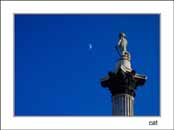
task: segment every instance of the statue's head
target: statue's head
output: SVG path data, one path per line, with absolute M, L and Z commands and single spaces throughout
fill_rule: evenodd
M 123 32 L 122 31 L 119 35 L 120 39 L 122 37 L 126 37 L 126 34 Z

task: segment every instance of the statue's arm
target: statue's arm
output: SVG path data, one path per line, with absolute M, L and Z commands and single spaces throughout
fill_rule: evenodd
M 120 45 L 121 41 L 121 38 L 116 45 L 115 48 L 118 49 Z
M 117 46 L 120 46 L 121 42 L 121 38 L 118 42 Z

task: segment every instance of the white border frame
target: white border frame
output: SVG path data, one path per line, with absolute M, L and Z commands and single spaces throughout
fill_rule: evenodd
M 4 129 L 71 129 L 134 129 L 173 129 L 173 1 L 117 1 L 53 1 L 47 2 L 49 1 L 2 1 L 1 4 L 1 58 L 1 105 L 1 128 Z M 14 83 L 13 76 L 13 66 L 14 43 L 13 39 L 14 32 L 13 28 L 14 14 L 16 13 L 37 13 L 44 14 L 63 13 L 61 14 L 70 13 L 83 13 L 98 13 L 102 14 L 121 13 L 127 14 L 138 13 L 152 13 L 161 14 L 161 70 L 161 117 L 119 117 L 13 117 L 13 81 Z M 149 126 L 149 121 L 154 121 L 158 119 L 158 125 L 154 126 Z

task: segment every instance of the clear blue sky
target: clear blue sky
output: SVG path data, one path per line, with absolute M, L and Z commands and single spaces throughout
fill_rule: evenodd
M 119 32 L 126 32 L 128 39 L 128 50 L 131 54 L 132 60 L 132 66 L 138 73 L 147 75 L 148 79 L 144 86 L 137 89 L 135 100 L 135 115 L 139 116 L 156 116 L 160 115 L 160 36 L 160 16 L 158 15 L 15 15 L 15 115 L 26 116 L 57 116 L 61 115 L 86 116 L 110 116 L 112 112 L 111 95 L 109 90 L 102 88 L 99 79 L 107 75 L 108 71 L 114 70 L 116 61 L 119 57 L 114 48 L 117 42 Z M 92 49 L 89 48 L 89 44 L 92 44 Z

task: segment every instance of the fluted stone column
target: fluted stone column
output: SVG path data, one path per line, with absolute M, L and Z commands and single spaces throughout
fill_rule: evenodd
M 112 115 L 115 116 L 113 115 L 118 116 L 133 116 L 134 114 L 134 97 L 130 95 L 126 94 L 115 94 L 117 95 L 113 95 L 112 98 Z
M 140 86 L 144 85 L 145 81 L 147 80 L 147 76 L 145 75 L 141 75 L 137 73 L 136 72 L 136 71 L 132 69 L 131 64 L 131 57 L 130 53 L 126 50 L 127 44 L 126 36 L 124 33 L 120 33 L 119 38 L 118 46 L 116 48 L 121 52 L 119 53 L 120 57 L 116 63 L 116 67 L 114 71 L 110 71 L 107 76 L 101 79 L 101 86 L 109 89 L 112 95 L 112 115 L 119 116 L 133 116 L 134 114 L 134 98 L 136 95 L 135 91 L 138 86 Z

